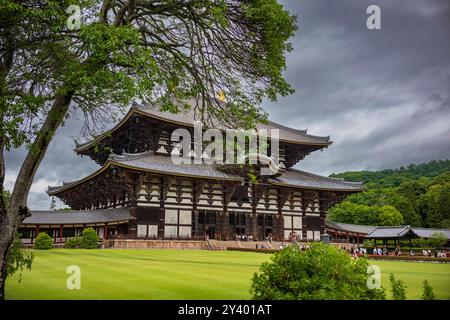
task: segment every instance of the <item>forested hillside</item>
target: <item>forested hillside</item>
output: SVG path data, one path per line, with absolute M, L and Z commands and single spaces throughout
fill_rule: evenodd
M 351 196 L 331 209 L 328 215 L 328 219 L 339 222 L 374 225 L 397 225 L 406 224 L 418 227 L 450 228 L 450 160 L 440 160 L 417 165 L 413 164 L 396 169 L 390 169 L 378 171 L 368 171 L 346 172 L 338 174 L 332 174 L 331 177 L 343 178 L 349 181 L 361 181 L 365 183 L 365 191 Z

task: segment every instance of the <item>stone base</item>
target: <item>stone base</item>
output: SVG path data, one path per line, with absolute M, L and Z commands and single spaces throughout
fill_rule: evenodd
M 119 248 L 152 249 L 208 249 L 207 241 L 193 241 L 179 240 L 181 241 L 173 240 L 147 240 L 125 239 L 119 239 L 115 240 L 110 240 L 111 244 L 111 248 Z

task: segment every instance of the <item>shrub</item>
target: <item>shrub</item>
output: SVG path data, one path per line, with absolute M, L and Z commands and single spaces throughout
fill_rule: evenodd
M 47 233 L 43 232 L 42 232 L 40 233 L 39 233 L 35 240 L 35 247 L 36 249 L 45 250 L 51 249 L 53 245 L 53 240 Z
M 348 253 L 333 246 L 321 243 L 314 243 L 309 250 L 301 251 L 297 246 L 289 246 L 274 254 L 271 258 L 271 262 L 265 262 L 260 266 L 261 273 L 254 274 L 250 291 L 253 299 L 278 300 L 343 299 L 351 300 L 368 299 L 385 299 L 384 288 L 370 290 L 367 285 L 368 279 L 368 261 L 364 258 L 353 259 Z
M 394 300 L 406 300 L 406 289 L 407 287 L 402 280 L 398 279 L 397 281 L 392 273 L 391 272 L 389 280 L 390 280 L 391 285 L 392 297 Z
M 436 232 L 432 233 L 431 237 L 429 240 L 430 245 L 435 248 L 439 248 L 438 249 L 442 247 L 448 242 L 448 238 L 447 237 L 444 233 L 440 232 Z
M 81 247 L 86 249 L 90 249 L 97 248 L 97 244 L 99 240 L 99 237 L 96 232 L 92 227 L 91 227 L 84 229 L 82 233 Z
M 73 248 L 81 247 L 81 239 L 77 237 L 76 238 L 68 239 L 65 243 L 65 247 L 72 248 Z
M 430 283 L 426 280 L 423 281 L 424 291 L 422 296 L 422 300 L 434 300 L 436 299 L 435 295 L 433 291 L 433 288 Z

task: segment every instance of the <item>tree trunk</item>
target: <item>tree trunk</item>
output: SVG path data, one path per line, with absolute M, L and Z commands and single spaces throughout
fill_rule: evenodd
M 36 172 L 41 162 L 56 131 L 63 121 L 68 109 L 74 92 L 69 92 L 64 95 L 60 95 L 56 97 L 51 108 L 48 113 L 46 119 L 38 133 L 32 146 L 29 150 L 17 177 L 7 208 L 2 200 L 0 211 L 1 212 L 0 221 L 0 300 L 5 299 L 6 263 L 6 255 L 13 240 L 16 231 L 24 219 L 30 215 L 27 205 L 27 198 Z M 0 179 L 4 179 L 4 170 L 3 151 L 0 157 Z M 3 191 L 3 181 L 1 181 L 1 191 Z

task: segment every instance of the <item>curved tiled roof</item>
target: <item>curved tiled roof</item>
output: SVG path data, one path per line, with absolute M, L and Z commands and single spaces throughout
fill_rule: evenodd
M 413 230 L 419 237 L 424 238 L 431 238 L 433 234 L 437 233 L 441 233 L 445 235 L 449 240 L 450 238 L 450 230 L 446 229 L 440 229 L 424 228 L 420 228 L 412 227 Z
M 161 111 L 158 105 L 142 105 L 134 104 L 126 116 L 113 128 L 95 137 L 91 140 L 81 144 L 77 144 L 75 151 L 80 152 L 87 149 L 99 141 L 108 136 L 123 125 L 133 113 L 138 113 L 142 115 L 184 126 L 193 127 L 196 119 L 194 107 L 188 110 L 184 110 L 181 105 L 179 110 L 183 110 L 178 113 L 173 113 Z M 280 141 L 289 143 L 310 145 L 326 147 L 332 143 L 329 136 L 326 137 L 316 136 L 308 134 L 306 130 L 300 130 L 287 127 L 271 121 L 266 122 L 268 123 L 260 123 L 256 125 L 256 129 L 278 129 Z M 218 129 L 227 129 L 221 125 L 217 124 L 213 126 Z
M 377 226 L 361 225 L 342 223 L 326 220 L 325 222 L 325 226 L 330 229 L 347 232 L 363 234 L 368 234 L 377 228 Z
M 49 187 L 48 192 L 50 196 L 73 187 L 88 180 L 104 171 L 111 165 L 141 171 L 173 176 L 184 176 L 207 179 L 218 180 L 227 180 L 231 181 L 242 182 L 243 178 L 241 176 L 218 170 L 215 165 L 205 164 L 182 164 L 178 165 L 172 162 L 171 156 L 157 155 L 152 152 L 146 152 L 137 154 L 125 154 L 119 155 L 111 154 L 108 160 L 103 167 L 90 175 L 80 180 L 66 183 L 61 186 L 53 187 Z M 275 185 L 289 186 L 296 188 L 303 188 L 323 190 L 344 191 L 350 192 L 355 191 L 360 191 L 363 187 L 361 183 L 347 182 L 341 179 L 329 178 L 293 169 L 284 171 L 282 176 L 275 178 L 269 178 L 268 182 Z
M 146 170 L 158 173 L 170 175 L 191 176 L 208 179 L 243 181 L 243 180 L 240 176 L 234 175 L 220 171 L 213 165 L 209 165 L 204 163 L 200 164 L 175 164 L 172 160 L 170 156 L 161 155 L 157 155 L 150 151 L 136 154 L 125 154 L 119 155 L 111 154 L 109 161 L 111 163 L 126 166 L 126 167 L 141 170 Z
M 348 182 L 341 179 L 331 178 L 318 175 L 294 169 L 291 169 L 284 172 L 281 176 L 274 178 L 268 179 L 268 182 L 272 184 L 290 187 L 292 187 L 327 190 L 346 191 L 361 191 L 363 188 L 363 184 L 359 182 Z
M 366 234 L 367 238 L 400 238 L 404 236 L 409 233 L 414 236 L 422 238 L 431 238 L 433 234 L 437 233 L 441 233 L 445 235 L 450 240 L 450 230 L 446 229 L 420 228 L 407 226 L 374 226 L 364 225 L 350 224 L 337 222 L 326 220 L 325 224 L 327 228 L 340 231 L 364 234 Z
M 157 155 L 150 151 L 145 153 L 129 154 L 125 153 L 120 155 L 111 154 L 108 160 L 100 169 L 88 176 L 82 179 L 68 183 L 64 183 L 60 186 L 49 186 L 48 191 L 49 196 L 70 188 L 86 181 L 106 170 L 110 165 L 146 172 L 150 172 L 172 176 L 186 176 L 214 180 L 224 180 L 242 182 L 243 178 L 239 176 L 217 170 L 214 165 L 209 165 L 204 163 L 200 164 L 175 164 L 172 160 L 170 156 Z
M 45 225 L 59 225 L 82 224 L 108 223 L 117 222 L 126 222 L 133 219 L 127 207 L 122 207 L 120 208 L 116 208 L 100 210 L 80 211 L 71 210 L 69 211 L 31 211 L 31 216 L 26 218 L 22 223 L 24 225 L 38 225 L 36 224 Z

